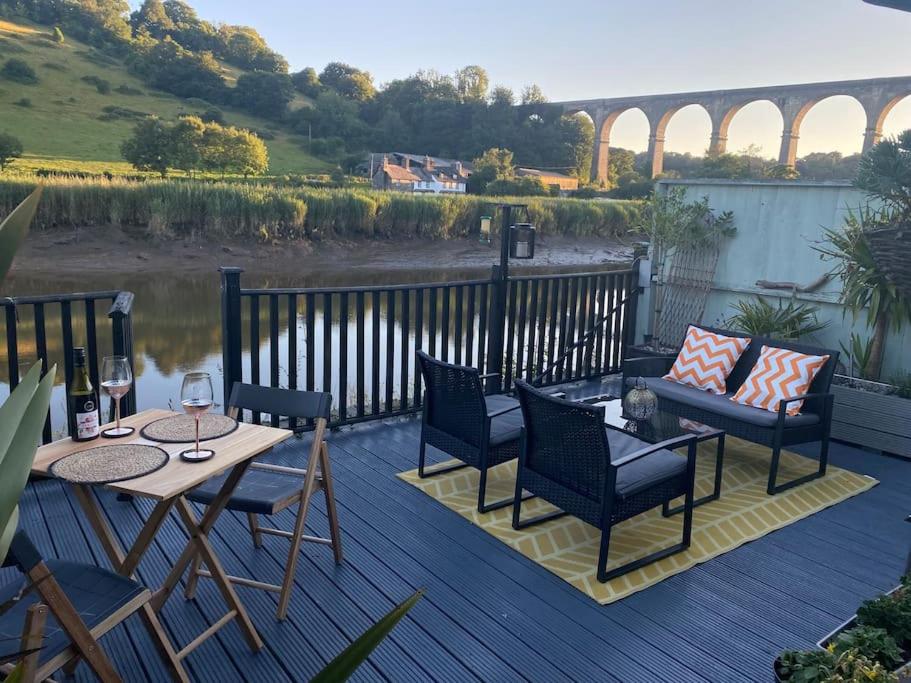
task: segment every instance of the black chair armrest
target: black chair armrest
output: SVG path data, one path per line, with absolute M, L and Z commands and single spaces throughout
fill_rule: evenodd
M 488 413 L 487 416 L 488 419 L 500 416 L 500 415 L 519 409 L 521 406 L 517 404 L 517 405 L 510 407 L 501 409 Z
M 660 356 L 658 357 L 645 357 L 624 359 L 622 363 L 622 373 L 624 378 L 633 377 L 658 377 L 667 373 L 673 365 L 677 356 Z
M 501 377 L 501 373 L 487 373 L 483 374 L 480 374 L 479 377 L 482 381 L 483 380 L 494 378 Z
M 778 407 L 778 415 L 777 420 L 779 424 L 783 425 L 784 421 L 787 416 L 787 407 L 790 403 L 801 400 L 812 400 L 816 399 L 824 402 L 834 400 L 834 394 L 830 393 L 810 393 L 780 400 Z M 810 412 L 815 414 L 815 410 Z
M 694 434 L 690 434 L 670 439 L 648 446 L 618 460 L 611 463 L 611 466 L 618 468 L 639 460 L 660 450 L 671 450 L 686 446 L 695 445 L 698 437 Z M 690 451 L 695 456 L 695 448 L 691 448 Z

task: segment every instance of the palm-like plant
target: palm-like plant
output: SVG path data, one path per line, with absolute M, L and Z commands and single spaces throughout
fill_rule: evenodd
M 818 307 L 792 300 L 785 305 L 780 301 L 775 307 L 764 298 L 757 295 L 753 300 L 740 300 L 733 305 L 737 312 L 724 321 L 726 327 L 744 332 L 753 336 L 768 336 L 781 339 L 794 340 L 816 333 L 827 327 L 828 322 L 817 320 Z
M 911 319 L 911 302 L 901 294 L 896 285 L 878 265 L 865 232 L 873 226 L 881 225 L 883 220 L 883 210 L 866 207 L 849 213 L 842 230 L 826 229 L 823 244 L 816 247 L 824 260 L 831 261 L 834 265 L 831 272 L 840 279 L 842 286 L 841 300 L 856 318 L 866 309 L 866 323 L 872 330 L 868 362 L 863 372 L 869 379 L 880 379 L 887 335 L 891 328 L 898 329 Z

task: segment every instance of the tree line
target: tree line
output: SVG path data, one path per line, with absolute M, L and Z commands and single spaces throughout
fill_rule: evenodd
M 469 65 L 451 76 L 427 70 L 378 86 L 369 72 L 341 62 L 332 62 L 319 71 L 311 67 L 289 74 L 287 61 L 271 49 L 255 29 L 245 26 L 215 25 L 200 18 L 191 6 L 181 0 L 144 0 L 133 13 L 125 0 L 0 0 L 0 12 L 23 16 L 42 24 L 61 27 L 65 33 L 125 59 L 131 71 L 155 88 L 180 96 L 202 98 L 215 105 L 229 105 L 285 124 L 314 142 L 308 151 L 351 168 L 367 151 L 396 150 L 417 151 L 437 156 L 472 159 L 491 147 L 509 147 L 521 165 L 545 167 L 587 179 L 594 128 L 585 117 L 564 117 L 559 108 L 548 104 L 539 87 L 530 85 L 517 95 L 503 86 L 492 87 L 485 69 Z M 218 60 L 246 69 L 232 88 L 227 84 Z M 313 106 L 290 107 L 300 93 Z
M 158 172 L 164 178 L 170 169 L 180 169 L 190 176 L 199 171 L 240 174 L 245 176 L 260 174 L 268 169 L 268 154 L 265 144 L 254 134 L 247 130 L 205 121 L 195 116 L 184 116 L 171 124 L 156 117 L 149 117 L 137 124 L 131 137 L 122 143 L 121 152 L 124 158 L 138 170 Z

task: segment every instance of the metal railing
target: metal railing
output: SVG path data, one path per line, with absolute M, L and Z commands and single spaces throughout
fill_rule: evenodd
M 333 427 L 416 412 L 422 406 L 422 383 L 414 352 L 420 349 L 445 361 L 502 373 L 499 390 L 509 390 L 516 378 L 537 379 L 555 358 L 559 361 L 541 383 L 552 384 L 617 372 L 633 326 L 637 294 L 636 271 L 629 269 L 499 279 L 495 268 L 491 278 L 450 282 L 358 287 L 243 289 L 240 268 L 222 268 L 222 334 L 225 401 L 235 381 L 296 389 L 327 391 L 333 394 Z M 279 426 L 281 416 L 271 416 L 271 424 Z
M 95 387 L 99 388 L 99 358 L 107 353 L 99 353 L 99 348 L 111 348 L 113 354 L 126 356 L 133 367 L 132 307 L 133 293 L 123 291 L 101 291 L 96 292 L 1 298 L 0 303 L 4 310 L 4 316 L 7 381 L 11 391 L 19 384 L 24 365 L 41 361 L 43 374 L 54 363 L 62 363 L 65 386 L 69 386 L 73 376 L 73 346 L 85 345 L 90 379 Z M 135 386 L 121 401 L 122 415 L 129 415 L 136 412 L 136 393 Z M 54 428 L 49 412 L 42 435 L 43 443 L 51 442 Z M 111 328 L 99 324 L 97 309 L 102 305 L 108 305 L 107 315 Z M 80 337 L 78 344 L 75 340 L 77 333 Z

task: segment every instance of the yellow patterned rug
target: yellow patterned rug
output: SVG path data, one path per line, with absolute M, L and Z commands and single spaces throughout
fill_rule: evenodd
M 878 483 L 875 479 L 830 466 L 825 477 L 773 496 L 765 494 L 770 460 L 770 449 L 728 436 L 726 440 L 722 493 L 720 499 L 695 508 L 691 548 L 603 584 L 595 576 L 600 530 L 569 516 L 520 531 L 511 528 L 512 506 L 480 516 L 476 509 L 479 471 L 467 468 L 428 479 L 419 479 L 416 469 L 397 475 L 602 604 L 611 603 L 733 549 L 872 488 Z M 682 514 L 666 519 L 656 509 L 617 525 L 612 532 L 608 569 L 677 542 L 680 537 Z M 696 498 L 711 494 L 714 479 L 715 441 L 700 444 L 696 481 Z M 497 500 L 513 494 L 516 465 L 515 460 L 492 469 L 488 476 L 487 501 Z M 817 469 L 816 461 L 790 452 L 783 452 L 778 481 L 783 482 Z M 523 519 L 555 509 L 538 498 L 522 503 Z

